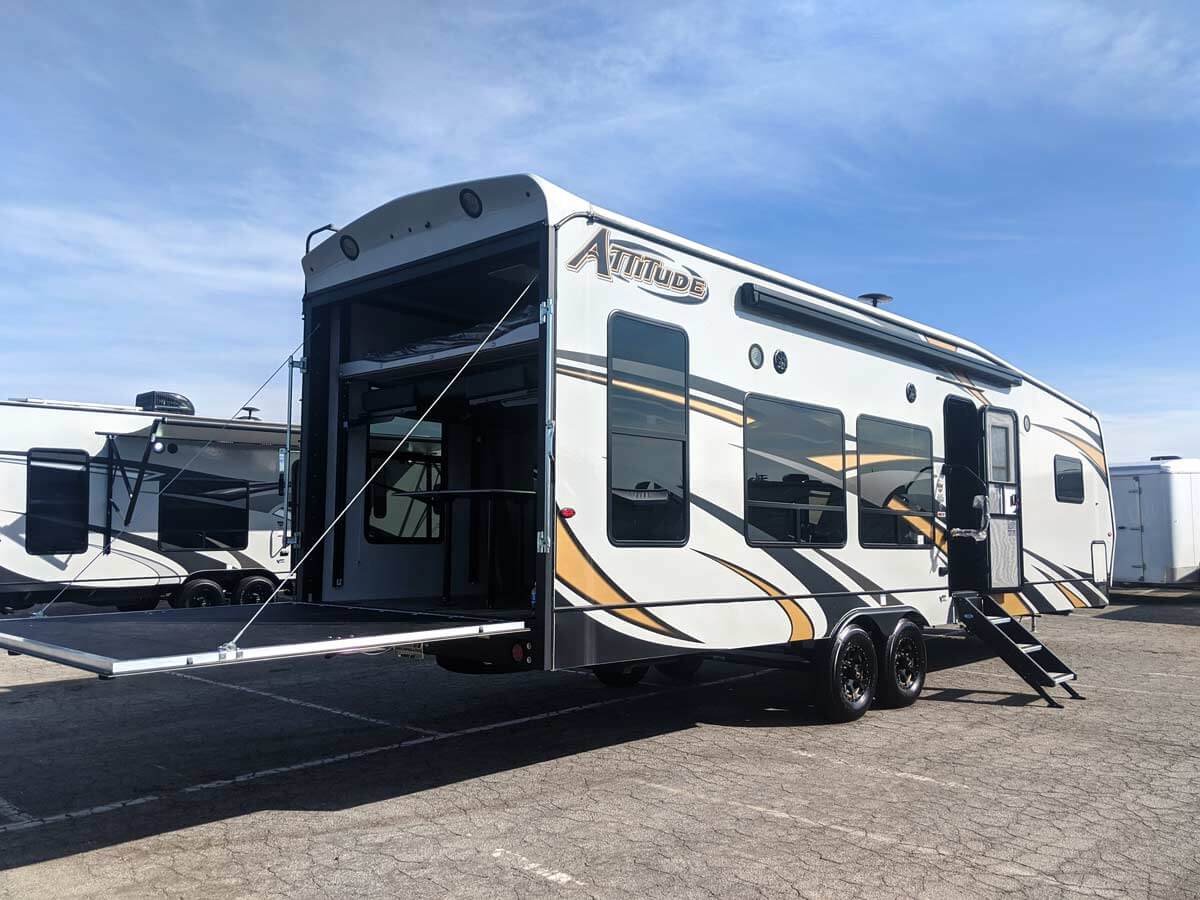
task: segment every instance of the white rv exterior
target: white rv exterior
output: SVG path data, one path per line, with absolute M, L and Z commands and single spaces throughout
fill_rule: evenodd
M 922 630 L 962 623 L 1043 694 L 1076 676 L 1017 619 L 1106 605 L 1115 532 L 1101 424 L 1090 410 L 974 343 L 604 210 L 535 176 L 507 176 L 438 188 L 396 199 L 335 231 L 303 257 L 305 331 L 297 602 L 245 620 L 233 636 L 193 615 L 197 638 L 168 656 L 134 658 L 67 622 L 44 621 L 0 634 L 0 645 L 110 675 L 409 644 L 432 645 L 442 665 L 461 671 L 589 668 L 611 685 L 636 682 L 651 663 L 684 678 L 704 655 L 814 664 L 829 716 L 855 719 L 878 697 L 895 706 L 915 701 L 925 678 Z M 128 621 L 131 644 L 142 626 Z
M 1117 531 L 1113 583 L 1121 585 L 1156 586 L 1200 585 L 1200 459 L 1156 458 L 1148 462 L 1115 466 L 1111 469 Z
M 423 373 L 464 358 L 468 347 L 390 353 L 439 296 L 434 272 L 495 252 L 495 267 L 541 260 L 541 321 L 504 336 L 507 354 L 520 345 L 547 372 L 540 388 L 535 466 L 553 481 L 468 482 L 468 461 L 455 462 L 449 436 L 443 488 L 521 486 L 537 494 L 537 539 L 551 565 L 536 588 L 539 661 L 550 669 L 827 638 L 856 615 L 900 611 L 931 627 L 953 622 L 952 589 L 969 585 L 987 591 L 1012 615 L 1037 615 L 1105 605 L 1112 553 L 1112 513 L 1100 421 L 1088 409 L 969 341 L 602 210 L 535 177 L 517 176 L 449 186 L 398 199 L 348 225 L 304 257 L 307 325 L 322 334 L 312 345 L 305 397 L 322 397 L 307 416 L 305 439 L 331 447 L 324 470 L 305 469 L 309 531 L 331 516 L 368 475 L 360 461 L 370 422 L 394 395 L 396 415 L 414 416 L 426 391 L 402 389 L 406 372 Z M 305 567 L 303 593 L 324 602 L 375 602 L 411 585 L 411 598 L 440 593 L 448 541 L 381 547 L 364 540 L 358 515 L 350 515 L 340 543 L 331 542 Z M 969 526 L 971 494 L 986 492 L 992 519 L 986 553 L 948 535 L 948 517 Z M 615 359 L 616 330 L 641 330 L 648 346 L 675 345 L 672 368 L 645 354 Z M 769 510 L 800 512 L 802 492 L 788 492 L 788 476 L 815 488 L 802 535 L 771 521 Z M 981 480 L 973 488 L 960 458 L 956 478 L 947 457 L 986 433 Z M 619 534 L 613 506 L 654 511 L 656 503 L 671 521 Z M 505 309 L 459 291 L 467 321 L 487 325 Z M 747 447 L 753 407 L 773 411 L 763 447 Z M 941 497 L 947 477 L 969 509 L 951 514 Z M 1056 497 L 1055 465 L 1068 466 L 1073 495 Z M 779 435 L 807 423 L 820 433 L 792 435 L 790 455 L 779 452 Z M 987 568 L 952 585 L 954 556 L 962 565 Z M 446 594 L 470 593 L 468 579 L 455 570 Z M 483 215 L 466 214 L 466 191 L 482 202 Z M 955 407 L 956 438 L 947 434 L 947 403 Z M 842 505 L 825 523 L 817 502 Z M 622 425 L 615 407 L 641 404 Z M 525 241 L 526 258 L 511 248 Z
M 283 529 L 280 455 L 285 445 L 284 426 L 261 422 L 222 420 L 122 406 L 31 399 L 0 402 L 3 467 L 0 474 L 0 607 L 10 611 L 50 600 L 66 587 L 63 599 L 135 609 L 154 608 L 161 599 L 190 606 L 261 600 L 266 578 L 273 584 L 288 571 L 290 555 Z

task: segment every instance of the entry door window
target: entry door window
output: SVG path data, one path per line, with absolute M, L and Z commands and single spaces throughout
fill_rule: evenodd
M 997 483 L 1015 483 L 1012 430 L 1010 424 L 991 422 L 989 426 L 990 470 L 990 481 Z

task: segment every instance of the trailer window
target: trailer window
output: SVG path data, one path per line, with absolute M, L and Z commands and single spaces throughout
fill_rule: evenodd
M 1084 501 L 1083 463 L 1077 459 L 1055 455 L 1054 460 L 1054 471 L 1055 497 L 1059 502 L 1074 503 L 1078 504 Z
M 35 448 L 28 451 L 25 533 L 26 553 L 32 555 L 70 554 L 86 551 L 88 543 L 89 488 L 88 454 L 80 450 Z
M 844 491 L 844 421 L 841 412 L 750 395 L 744 401 L 745 537 L 750 545 L 843 546 L 846 535 L 846 513 Z
M 933 539 L 932 433 L 926 428 L 864 416 L 858 419 L 857 432 L 860 542 L 865 546 L 888 547 L 927 547 Z
M 159 549 L 165 551 L 202 550 L 240 550 L 248 546 L 250 484 L 246 481 L 196 473 L 184 472 L 164 484 L 159 494 Z
M 687 337 L 683 330 L 617 313 L 609 319 L 608 435 L 609 532 L 612 543 L 678 545 L 686 542 L 688 533 L 687 458 Z
M 365 534 L 369 543 L 435 542 L 441 539 L 441 510 L 435 498 L 428 496 L 413 496 L 414 493 L 439 491 L 443 486 L 443 446 L 441 423 L 423 422 L 386 465 L 369 490 L 370 501 L 366 507 Z M 365 477 L 370 476 L 383 462 L 412 427 L 415 420 L 398 416 L 385 421 L 372 423 L 369 427 L 368 450 Z

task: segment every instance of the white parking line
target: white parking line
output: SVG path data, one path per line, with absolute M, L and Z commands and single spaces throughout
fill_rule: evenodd
M 1119 687 L 1087 681 L 1082 683 L 1073 681 L 1071 685 L 1081 692 L 1096 690 L 1150 696 L 1162 696 L 1161 691 L 1151 691 Z M 1024 681 L 1021 677 L 1015 674 L 973 671 L 965 669 L 955 669 L 955 675 L 965 675 L 986 678 Z M 1176 693 L 1171 696 L 1175 698 L 1200 699 L 1200 695 L 1191 693 Z M 952 688 L 930 686 L 927 690 L 946 690 Z
M 32 817 L 25 813 L 9 801 L 3 797 L 0 797 L 0 818 L 6 819 L 11 822 L 20 823 L 32 821 Z
M 521 870 L 538 876 L 556 884 L 572 884 L 585 886 L 584 882 L 579 881 L 569 874 L 530 860 L 522 855 L 502 848 L 496 848 L 492 853 L 492 857 L 503 861 Z
M 1200 675 L 1195 675 L 1180 673 L 1146 672 L 1148 673 L 1140 673 L 1146 676 L 1194 679 L 1200 680 Z
M 794 813 L 759 805 L 746 803 L 726 797 L 709 797 L 691 790 L 682 789 L 646 781 L 638 780 L 639 784 L 652 789 L 721 807 L 735 806 L 775 818 L 784 819 L 812 828 L 830 830 L 863 838 L 878 843 L 903 847 L 925 855 L 936 856 L 948 855 L 949 851 L 943 852 L 933 848 L 911 843 L 897 836 L 841 825 L 835 823 L 801 816 Z
M 879 775 L 898 778 L 955 789 L 970 789 L 968 785 L 950 781 L 944 781 L 928 776 L 910 772 L 885 768 L 862 763 L 854 759 L 823 755 L 797 749 L 789 749 L 789 752 L 798 756 L 835 764 L 841 767 L 849 767 Z
M 214 680 L 198 676 L 176 672 L 167 674 L 177 677 L 242 692 L 289 704 L 337 715 L 379 726 L 390 727 L 401 727 L 424 734 L 439 735 L 444 733 L 409 725 L 395 723 L 311 702 L 288 697 L 249 687 Z
M 83 818 L 131 806 L 171 799 L 171 797 L 225 788 L 279 775 L 326 766 L 435 742 L 502 729 L 603 707 L 643 700 L 699 688 L 733 683 L 767 674 L 774 670 L 760 670 L 753 672 L 684 686 L 664 688 L 587 703 L 447 733 L 436 734 L 281 766 L 247 772 L 235 776 L 176 789 L 168 794 L 146 796 L 9 824 L 0 824 L 0 834 L 33 829 L 65 820 Z

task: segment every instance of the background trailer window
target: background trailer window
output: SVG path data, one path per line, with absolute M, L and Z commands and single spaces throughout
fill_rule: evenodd
M 744 402 L 745 537 L 750 545 L 801 546 L 843 546 L 846 538 L 846 513 L 844 489 L 844 421 L 841 412 L 750 395 Z
M 609 532 L 612 543 L 678 545 L 685 543 L 688 535 L 687 452 L 687 338 L 683 330 L 621 314 L 611 316 L 609 327 L 608 432 Z
M 26 532 L 25 546 L 28 555 L 66 554 L 84 552 L 88 546 L 89 489 L 88 454 L 82 450 L 33 448 L 27 456 Z
M 932 433 L 926 428 L 864 416 L 858 419 L 857 431 L 860 543 L 864 546 L 889 547 L 927 547 L 933 542 Z
M 1084 501 L 1084 487 L 1082 462 L 1077 459 L 1055 455 L 1054 460 L 1054 480 L 1056 501 L 1079 504 Z
M 438 491 L 443 488 L 443 443 L 441 423 L 423 422 L 372 483 L 366 511 L 366 539 L 372 543 L 434 542 L 441 540 L 441 507 L 430 498 L 406 496 L 410 492 Z M 374 472 L 414 424 L 414 420 L 400 417 L 370 424 L 365 478 Z
M 249 485 L 247 481 L 202 474 L 184 472 L 171 481 L 168 477 L 159 494 L 159 548 L 164 551 L 187 550 L 244 550 L 248 544 L 249 508 Z

